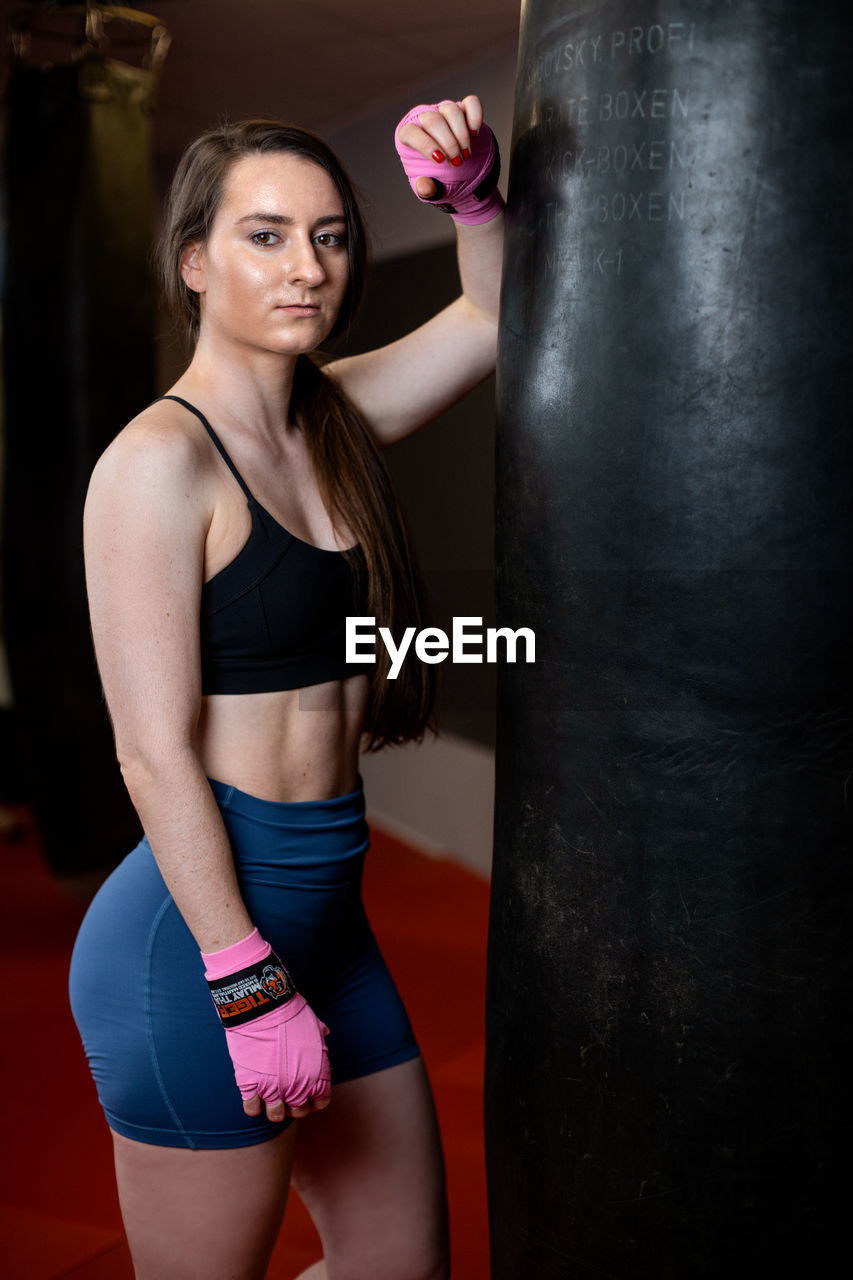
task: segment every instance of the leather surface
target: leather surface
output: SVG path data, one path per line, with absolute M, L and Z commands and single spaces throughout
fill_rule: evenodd
M 90 640 L 82 554 L 82 508 L 92 466 L 111 439 L 154 395 L 155 292 L 149 264 L 153 221 L 149 155 L 150 73 L 92 55 L 80 63 L 42 68 L 15 64 L 10 78 L 6 150 L 7 223 L 4 300 L 5 460 L 4 511 L 4 625 L 14 696 L 31 778 L 31 793 L 47 859 L 54 871 L 73 873 L 116 863 L 136 842 L 140 830 L 119 774 Z
M 496 826 L 487 1022 L 486 1122 L 494 1280 L 572 1276 L 644 1279 L 825 1271 L 840 1230 L 848 1069 L 851 716 L 851 574 L 853 527 L 850 403 L 849 75 L 844 6 L 763 1 L 581 4 L 528 0 L 523 11 L 508 203 L 509 226 L 498 380 L 497 526 L 498 624 L 535 628 L 538 662 L 499 669 Z

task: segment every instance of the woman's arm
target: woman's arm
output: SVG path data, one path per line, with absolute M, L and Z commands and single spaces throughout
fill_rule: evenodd
M 386 445 L 411 433 L 447 408 L 494 370 L 495 363 L 504 231 L 503 213 L 478 225 L 456 224 L 461 296 L 423 325 L 390 345 L 364 354 L 331 362 L 324 371 L 336 379 L 364 416 L 379 441 Z M 442 104 L 441 112 L 424 112 L 418 125 L 410 123 L 399 130 L 401 141 L 427 158 L 438 147 L 449 162 L 471 147 L 471 131 L 479 131 L 483 122 L 482 105 L 472 94 L 459 104 Z M 434 186 L 427 177 L 417 178 L 417 193 L 425 199 L 433 195 Z
M 288 1114 L 298 1117 L 326 1105 L 331 1085 L 323 1025 L 287 979 L 271 1011 L 246 994 L 246 976 L 256 983 L 271 954 L 269 945 L 256 932 L 242 900 L 226 830 L 195 748 L 201 701 L 199 622 L 205 539 L 213 509 L 205 497 L 204 464 L 190 439 L 151 418 L 129 424 L 101 458 L 92 476 L 84 516 L 84 545 L 93 637 L 123 776 L 169 891 L 200 948 L 246 1112 L 280 1122 Z M 244 985 L 236 987 L 232 981 L 238 973 Z
M 148 420 L 127 426 L 102 457 L 92 474 L 84 516 L 84 549 L 93 638 L 123 777 L 170 893 L 202 951 L 212 952 L 241 940 L 253 929 L 241 898 L 225 828 L 196 752 L 195 739 L 201 701 L 199 618 L 204 542 L 211 512 L 205 501 L 198 451 L 189 437 Z

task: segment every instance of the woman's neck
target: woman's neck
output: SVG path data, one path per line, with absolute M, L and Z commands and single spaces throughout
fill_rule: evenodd
M 172 389 L 177 394 L 202 400 L 216 415 L 219 421 L 229 421 L 235 424 L 251 424 L 254 433 L 265 430 L 275 437 L 290 425 L 290 408 L 293 384 L 298 356 L 253 350 L 236 353 L 215 350 L 201 336 L 189 365 Z

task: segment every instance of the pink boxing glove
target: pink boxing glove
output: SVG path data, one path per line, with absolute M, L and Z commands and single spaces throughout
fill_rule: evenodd
M 476 136 L 471 138 L 471 155 L 456 167 L 448 159 L 439 164 L 399 140 L 399 132 L 408 123 L 419 125 L 420 114 L 427 111 L 437 112 L 440 104 L 417 106 L 404 116 L 395 130 L 395 145 L 413 191 L 421 202 L 432 204 L 450 214 L 455 222 L 470 225 L 487 222 L 501 212 L 505 204 L 497 186 L 500 171 L 500 159 L 497 141 L 488 125 L 483 124 Z M 415 183 L 419 177 L 431 178 L 437 185 L 437 193 L 429 199 L 418 196 Z
M 304 997 L 296 991 L 286 969 L 256 929 L 242 941 L 213 953 L 201 953 L 211 994 L 224 1028 L 238 1086 L 244 1101 L 257 1095 L 267 1103 L 282 1100 L 289 1107 L 303 1107 L 309 1100 L 327 1097 L 331 1090 L 329 1058 L 324 1039 L 330 1030 L 316 1017 Z

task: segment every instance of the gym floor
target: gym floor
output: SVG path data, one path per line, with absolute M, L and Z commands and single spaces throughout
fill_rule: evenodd
M 3 1157 L 0 1184 L 0 1270 L 11 1280 L 133 1280 L 132 1264 L 123 1236 L 112 1171 L 111 1144 L 68 1005 L 66 983 L 70 953 L 84 906 L 59 889 L 44 866 L 25 810 L 15 809 L 19 830 L 0 834 L 0 957 L 7 995 L 14 999 L 6 1021 L 7 1047 L 3 1057 Z M 365 896 L 371 921 L 405 999 L 433 1080 L 448 1165 L 454 1280 L 481 1280 L 489 1274 L 482 1116 L 483 1031 L 488 890 L 487 882 L 446 860 L 427 857 L 375 829 L 365 877 Z M 290 1280 L 321 1254 L 316 1233 L 296 1194 L 292 1194 L 267 1280 Z

